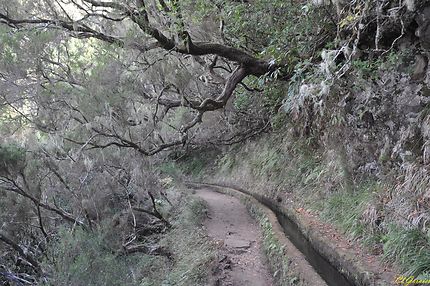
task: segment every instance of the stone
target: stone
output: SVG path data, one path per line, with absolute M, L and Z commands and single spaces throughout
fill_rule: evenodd
M 246 249 L 250 248 L 251 244 L 251 242 L 247 240 L 235 239 L 230 239 L 230 238 L 225 240 L 225 245 L 226 245 L 233 248 L 240 249 Z
M 424 80 L 427 72 L 428 62 L 428 58 L 424 55 L 423 55 L 420 54 L 415 56 L 415 61 L 413 69 L 411 76 L 411 79 L 415 81 L 419 81 Z
M 415 33 L 417 37 L 419 37 L 421 44 L 422 48 L 428 50 L 430 49 L 430 7 L 426 7 L 420 12 L 418 14 L 415 20 L 417 21 L 418 27 Z

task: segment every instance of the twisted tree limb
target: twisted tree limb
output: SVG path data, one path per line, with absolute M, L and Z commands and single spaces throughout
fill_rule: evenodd
M 146 156 L 150 156 L 177 146 L 185 145 L 188 139 L 187 132 L 201 122 L 205 112 L 218 110 L 224 108 L 239 84 L 249 75 L 260 76 L 273 72 L 278 66 L 271 62 L 259 59 L 243 50 L 220 43 L 202 42 L 193 41 L 190 35 L 185 29 L 185 25 L 181 25 L 181 30 L 177 33 L 179 41 L 168 37 L 159 29 L 155 27 L 149 18 L 149 12 L 144 0 L 136 0 L 135 7 L 130 7 L 118 2 L 111 1 L 83 0 L 87 5 L 88 13 L 97 8 L 105 8 L 110 11 L 116 12 L 127 17 L 132 21 L 148 36 L 157 42 L 150 47 L 158 47 L 168 51 L 186 55 L 198 56 L 213 55 L 235 62 L 237 66 L 225 81 L 222 93 L 216 97 L 208 97 L 201 101 L 197 100 L 176 100 L 161 98 L 157 98 L 157 104 L 164 106 L 167 111 L 172 108 L 184 106 L 197 111 L 192 121 L 181 127 L 180 138 L 169 142 L 164 142 L 153 147 L 146 149 L 134 142 L 117 134 L 106 133 L 99 130 L 92 130 L 104 137 L 112 139 L 106 143 L 90 142 L 91 148 L 106 148 L 112 146 L 131 148 Z M 72 37 L 84 38 L 93 37 L 111 44 L 115 44 L 121 47 L 125 45 L 121 39 L 108 35 L 90 27 L 81 21 L 67 21 L 56 19 L 14 19 L 0 12 L 0 22 L 16 29 L 29 25 L 44 25 L 48 27 L 60 29 L 71 32 Z M 143 50 L 146 48 L 138 45 L 136 49 Z M 171 5 L 179 5 L 179 1 L 174 1 Z M 163 10 L 167 11 L 165 6 L 161 3 Z M 213 69 L 216 62 L 215 60 L 211 68 Z

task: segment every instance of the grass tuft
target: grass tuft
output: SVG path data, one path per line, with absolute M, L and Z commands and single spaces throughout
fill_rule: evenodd
M 171 249 L 175 254 L 175 264 L 164 280 L 162 285 L 179 285 L 205 285 L 212 263 L 215 258 L 216 253 L 215 249 L 208 239 L 205 233 L 200 227 L 206 215 L 206 206 L 202 200 L 191 197 L 184 207 L 184 211 L 180 213 L 178 218 L 174 223 L 174 228 L 165 239 L 163 243 Z
M 346 233 L 350 235 L 354 238 L 360 238 L 367 233 L 368 229 L 362 219 L 363 214 L 369 204 L 376 195 L 378 188 L 375 184 L 369 183 L 361 186 L 353 193 L 342 191 L 335 193 L 328 197 L 324 203 L 320 207 L 321 214 L 322 218 L 327 220 L 333 223 L 342 229 Z
M 430 238 L 416 228 L 410 229 L 405 229 L 398 226 L 392 225 L 383 239 L 385 240 L 384 247 L 384 256 L 387 261 L 396 262 L 400 265 L 405 272 L 406 275 L 411 275 L 415 276 L 422 275 L 426 273 L 430 273 Z

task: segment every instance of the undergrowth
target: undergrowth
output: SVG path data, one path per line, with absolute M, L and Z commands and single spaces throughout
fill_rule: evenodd
M 174 286 L 178 285 L 206 285 L 206 280 L 209 275 L 210 266 L 216 254 L 215 250 L 203 231 L 200 226 L 205 217 L 206 209 L 205 204 L 200 200 L 193 198 L 185 204 L 186 205 L 176 221 L 174 223 L 174 228 L 165 239 L 163 243 L 171 249 L 176 254 L 175 258 L 176 264 L 168 274 L 162 285 L 170 285 Z
M 409 229 L 405 229 L 391 224 L 387 233 L 384 237 L 384 255 L 385 259 L 391 262 L 397 262 L 402 268 L 406 272 L 405 275 L 422 276 L 430 278 L 430 236 L 424 234 L 419 230 L 415 228 Z
M 125 256 L 113 252 L 109 240 L 106 236 L 107 232 L 105 228 L 100 228 L 91 233 L 78 228 L 72 232 L 64 229 L 60 231 L 58 241 L 51 246 L 48 252 L 50 261 L 46 261 L 46 266 L 51 265 L 53 275 L 47 280 L 50 282 L 44 285 L 54 285 L 63 286 L 74 285 L 78 286 L 95 285 L 142 285 L 141 283 L 147 280 L 157 280 L 161 270 L 166 268 L 165 262 L 163 258 L 142 254 L 137 254 Z M 143 285 L 152 285 L 148 284 L 143 283 Z
M 219 153 L 219 149 L 212 149 L 208 148 L 210 149 L 194 150 L 190 151 L 184 154 L 177 154 L 178 157 L 175 159 L 166 161 L 162 163 L 158 166 L 159 171 L 164 174 L 176 178 L 178 178 L 185 175 L 194 178 L 200 178 L 204 175 L 206 170 L 210 168 L 214 163 L 215 159 Z
M 355 238 L 364 236 L 368 230 L 362 220 L 362 216 L 369 203 L 376 195 L 378 191 L 378 186 L 373 183 L 365 183 L 360 186 L 352 193 L 346 192 L 343 190 L 337 192 L 331 195 L 323 201 L 315 202 L 314 205 L 320 212 L 322 218 L 335 224 L 348 234 Z
M 170 261 L 167 257 L 142 254 L 124 255 L 118 252 L 113 251 L 112 234 L 108 227 L 103 226 L 90 232 L 77 228 L 72 231 L 64 229 L 60 231 L 57 241 L 50 245 L 45 266 L 50 265 L 53 275 L 46 280 L 42 285 L 73 285 L 77 286 L 96 285 L 111 286 L 118 285 L 143 286 L 205 285 L 215 253 L 212 245 L 200 229 L 200 225 L 205 215 L 205 205 L 197 199 L 186 197 L 181 207 L 173 217 L 177 217 L 172 221 L 173 228 L 166 233 L 159 235 L 164 236 L 158 243 L 168 249 L 174 259 Z
M 390 263 L 396 263 L 404 273 L 406 275 L 412 275 L 417 277 L 420 275 L 429 275 L 430 271 L 430 236 L 425 234 L 417 228 L 407 228 L 392 224 L 385 225 L 381 222 L 370 226 L 364 222 L 363 217 L 366 209 L 377 196 L 378 193 L 381 189 L 379 184 L 375 183 L 365 183 L 358 187 L 353 194 L 342 191 L 334 194 L 327 199 L 320 203 L 320 213 L 322 218 L 333 223 L 348 235 L 354 239 L 359 239 L 362 244 L 369 247 L 373 247 L 379 245 L 383 247 L 383 260 Z

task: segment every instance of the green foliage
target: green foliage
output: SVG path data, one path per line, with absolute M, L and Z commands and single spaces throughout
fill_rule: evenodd
M 157 168 L 160 172 L 171 177 L 176 178 L 186 175 L 195 178 L 201 177 L 205 175 L 205 171 L 213 165 L 217 163 L 218 150 L 202 149 L 200 150 L 194 150 L 184 154 L 181 152 L 174 154 L 175 159 L 171 159 L 160 164 Z
M 381 72 L 389 71 L 406 61 L 408 66 L 409 64 L 408 60 L 411 56 L 410 51 L 393 51 L 383 56 L 379 57 L 376 59 L 369 59 L 371 58 L 363 59 L 356 59 L 351 62 L 353 69 L 364 77 L 369 77 L 373 79 L 377 78 Z
M 0 170 L 9 170 L 9 171 L 13 170 L 22 169 L 25 161 L 25 150 L 19 146 L 14 144 L 2 144 L 4 145 L 0 145 Z
M 361 221 L 362 216 L 368 204 L 375 196 L 378 191 L 378 186 L 372 183 L 367 183 L 357 187 L 357 190 L 352 194 L 341 189 L 338 192 L 331 195 L 323 202 L 323 206 L 321 212 L 322 217 L 334 223 L 348 234 L 355 238 L 363 236 L 366 232 L 366 226 Z
M 281 130 L 286 127 L 288 120 L 288 116 L 283 110 L 279 110 L 272 118 L 272 127 L 274 131 L 278 131 Z
M 375 61 L 371 60 L 364 60 L 358 59 L 353 61 L 352 62 L 352 66 L 355 70 L 360 72 L 363 76 L 366 76 L 375 77 L 378 70 L 381 64 L 382 60 L 379 59 Z
M 19 114 L 15 112 L 10 108 L 4 107 L 0 109 L 0 134 L 12 134 L 21 128 L 26 126 L 28 125 L 28 121 Z M 0 99 L 0 103 L 2 102 Z
M 106 225 L 90 232 L 77 228 L 72 231 L 64 229 L 60 230 L 57 238 L 49 247 L 45 262 L 43 267 L 50 270 L 49 285 L 67 286 L 102 285 L 106 286 L 113 285 L 153 286 L 160 285 L 170 286 L 183 285 L 205 285 L 215 253 L 214 249 L 200 226 L 205 217 L 206 207 L 202 201 L 185 197 L 185 201 L 182 207 L 177 213 L 173 222 L 173 229 L 167 233 L 159 243 L 170 251 L 174 257 L 174 263 L 162 256 L 152 256 L 144 254 L 124 255 L 120 254 L 120 247 L 112 240 L 113 228 Z
M 278 184 L 288 185 L 288 188 L 312 190 L 320 186 L 320 179 L 328 172 L 315 152 L 311 152 L 306 142 L 302 141 L 298 141 L 287 150 L 283 146 L 282 140 L 285 134 L 280 133 L 275 136 L 257 141 L 255 145 L 245 151 L 239 149 L 231 149 L 217 160 L 217 166 L 220 172 L 229 174 L 233 171 L 237 171 L 245 165 L 249 167 L 253 177 L 258 178 L 259 181 L 267 181 Z M 285 113 L 279 111 L 279 119 L 275 118 L 278 121 L 281 128 L 285 121 Z
M 384 205 L 380 205 L 380 198 L 383 190 L 381 182 L 371 181 L 365 181 L 358 184 L 352 193 L 348 192 L 340 179 L 340 169 L 333 165 L 329 165 L 303 141 L 297 141 L 293 144 L 288 140 L 289 146 L 287 151 L 282 146 L 282 140 L 277 136 L 271 136 L 250 144 L 246 148 L 228 152 L 218 160 L 218 168 L 225 173 L 243 177 L 245 172 L 250 172 L 245 174 L 248 183 L 254 184 L 261 183 L 257 188 L 261 188 L 265 183 L 271 188 L 280 188 L 290 190 L 295 199 L 303 205 L 316 211 L 324 219 L 332 223 L 351 237 L 360 241 L 363 245 L 379 249 L 383 246 L 384 255 L 387 261 L 397 263 L 407 275 L 424 276 L 430 272 L 430 232 L 426 234 L 415 228 L 409 229 L 402 226 L 387 226 L 383 220 L 384 210 Z M 264 230 L 265 241 L 265 248 L 270 257 L 275 257 L 278 249 L 276 244 Z M 263 228 L 269 229 L 264 218 L 261 222 Z M 249 171 L 245 167 L 249 167 Z M 279 265 L 277 269 L 281 269 Z M 288 285 L 286 281 L 284 285 Z
M 391 225 L 387 233 L 384 237 L 384 257 L 389 261 L 398 263 L 406 273 L 406 275 L 412 275 L 416 276 L 430 273 L 430 237 L 426 235 L 416 228 L 406 229 L 402 227 Z
M 225 173 L 229 173 L 231 170 L 235 165 L 236 161 L 234 156 L 228 153 L 226 153 L 218 159 L 217 158 L 216 164 L 217 166 L 220 170 L 220 172 Z
M 182 168 L 186 174 L 191 175 L 195 177 L 201 175 L 204 170 L 205 165 L 206 167 L 206 163 L 203 158 L 197 157 L 192 157 L 181 163 Z
M 185 154 L 175 161 L 175 166 L 183 173 L 181 174 L 189 175 L 193 177 L 199 177 L 204 175 L 204 171 L 209 167 L 213 165 L 218 155 L 219 151 L 215 149 L 200 149 L 198 150 L 193 150 Z M 172 169 L 172 167 L 169 168 Z
M 193 198 L 187 201 L 182 211 L 174 223 L 174 228 L 165 239 L 163 243 L 175 253 L 175 263 L 173 268 L 167 275 L 162 284 L 168 286 L 206 285 L 206 280 L 209 274 L 211 264 L 215 257 L 215 250 L 209 241 L 205 233 L 200 227 L 206 215 L 206 205 L 200 200 Z
M 286 94 L 285 90 L 286 90 L 285 84 L 283 83 L 276 82 L 267 86 L 268 87 L 264 90 L 263 97 L 263 104 L 270 109 L 271 112 L 274 113 L 278 111 L 276 110 L 281 104 Z
M 399 226 L 391 225 L 385 230 L 375 230 L 368 227 L 363 221 L 363 214 L 366 208 L 372 200 L 374 200 L 380 188 L 376 183 L 368 183 L 360 185 L 353 194 L 342 191 L 332 195 L 326 200 L 321 202 L 320 209 L 322 217 L 334 223 L 349 235 L 355 238 L 361 238 L 364 243 L 370 246 L 374 245 L 383 244 L 384 258 L 390 262 L 396 262 L 402 269 L 406 275 L 414 275 L 416 276 L 430 272 L 430 238 L 416 228 L 408 229 Z
M 253 174 L 259 178 L 263 179 L 267 179 L 272 182 L 288 185 L 289 188 L 312 190 L 320 186 L 320 177 L 326 173 L 326 169 L 321 163 L 316 153 L 309 153 L 309 148 L 305 142 L 297 142 L 290 146 L 289 150 L 283 150 L 280 138 L 273 138 L 270 140 L 265 140 L 258 147 L 258 152 L 253 153 L 249 161 Z
M 177 177 L 181 172 L 178 165 L 174 162 L 173 161 L 169 161 L 167 162 L 163 162 L 163 163 L 159 165 L 158 170 L 164 174 L 174 177 Z
M 260 0 L 248 5 L 239 4 L 225 0 L 224 12 L 226 17 L 226 34 L 234 41 L 237 46 L 247 46 L 261 51 L 261 56 L 265 58 L 272 58 L 278 62 L 287 62 L 293 67 L 301 55 L 312 53 L 315 42 L 329 24 L 323 13 L 311 6 L 303 6 L 303 2 L 287 2 L 280 0 Z
M 106 229 L 99 229 L 93 232 L 87 232 L 77 227 L 73 232 L 63 229 L 59 233 L 58 241 L 49 247 L 48 256 L 51 261 L 45 260 L 46 268 L 51 268 L 52 277 L 48 280 L 50 285 L 74 285 L 78 286 L 95 285 L 139 285 L 144 276 L 155 275 L 154 270 L 154 258 L 146 255 L 121 256 L 114 252 L 106 236 Z M 157 272 L 164 268 L 161 265 Z
M 248 93 L 244 91 L 240 92 L 239 89 L 236 93 L 233 104 L 234 104 L 234 107 L 238 110 L 247 110 L 251 103 L 251 95 Z
M 39 59 L 40 54 L 41 54 L 52 47 L 51 42 L 57 34 L 54 30 L 42 32 L 38 29 L 33 29 L 13 32 L 7 27 L 1 24 L 0 31 L 0 67 L 4 68 L 7 71 L 15 71 L 22 67 L 23 69 L 28 68 L 28 63 L 36 63 Z
M 271 148 L 269 144 L 264 146 L 256 156 L 252 158 L 250 162 L 254 175 L 262 177 L 275 178 L 281 173 L 284 167 L 283 163 L 285 158 L 285 154 L 283 152 L 279 152 L 279 149 L 275 148 Z
M 335 36 L 336 27 L 334 27 L 329 15 L 326 11 L 302 1 L 264 0 L 258 0 L 251 3 L 236 1 L 219 0 L 210 2 L 202 0 L 186 1 L 188 7 L 193 7 L 192 19 L 198 23 L 209 17 L 224 21 L 225 25 L 224 33 L 229 42 L 237 47 L 245 47 L 253 51 L 258 51 L 262 58 L 271 58 L 278 62 L 288 63 L 289 68 L 293 68 L 300 59 L 308 57 L 315 53 L 319 48 L 318 43 L 322 41 L 327 41 Z
M 1 60 L 0 62 L 4 65 L 8 65 L 12 66 L 12 64 L 16 62 L 17 58 L 17 51 L 19 47 L 19 43 L 20 37 L 19 38 L 16 34 L 13 36 L 11 36 L 10 31 L 10 29 L 2 25 L 0 27 L 0 36 Z

